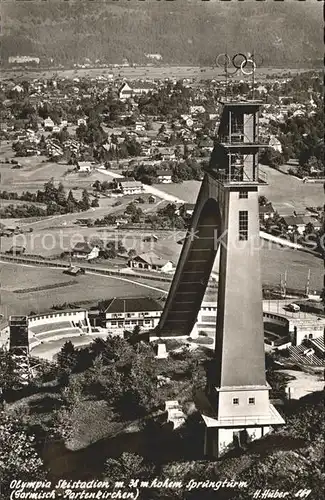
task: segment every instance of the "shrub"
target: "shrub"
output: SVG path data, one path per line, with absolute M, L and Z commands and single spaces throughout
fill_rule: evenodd
M 213 344 L 213 339 L 209 337 L 203 337 L 201 338 L 193 339 L 193 343 L 194 342 L 198 344 L 206 345 Z

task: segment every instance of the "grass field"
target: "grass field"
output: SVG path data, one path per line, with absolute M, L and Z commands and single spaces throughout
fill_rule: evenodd
M 113 75 L 113 78 L 126 78 L 131 80 L 142 78 L 152 79 L 173 78 L 209 79 L 224 80 L 223 69 L 212 66 L 208 67 L 172 66 L 161 66 L 155 67 L 139 66 L 134 68 L 132 67 L 73 69 L 57 70 L 53 69 L 28 71 L 29 70 L 19 71 L 7 70 L 1 72 L 0 80 L 13 79 L 17 82 L 21 80 L 40 78 L 82 78 L 103 76 L 109 78 L 109 75 Z M 290 72 L 294 75 L 308 70 L 302 69 L 283 69 L 261 67 L 256 69 L 256 80 L 263 80 L 267 79 L 272 75 L 279 75 Z M 241 80 L 242 76 L 240 73 L 233 78 Z
M 15 226 L 17 225 L 25 231 L 32 227 L 35 232 L 45 229 L 63 228 L 71 226 L 79 219 L 95 219 L 102 218 L 106 215 L 111 214 L 120 215 L 124 213 L 125 207 L 140 195 L 128 195 L 118 199 L 120 204 L 116 206 L 116 198 L 111 198 L 103 197 L 99 198 L 99 207 L 90 209 L 86 211 L 46 217 L 31 218 L 15 219 L 3 219 L 2 222 L 7 226 Z M 140 205 L 141 209 L 146 213 L 155 212 L 158 204 L 162 203 L 157 196 L 155 204 L 144 203 Z M 74 195 L 77 200 L 80 196 L 82 191 L 74 191 Z M 143 193 L 142 197 L 146 199 L 148 195 Z M 79 228 L 76 225 L 76 230 Z
M 161 296 L 162 294 L 159 290 L 169 290 L 170 283 L 150 281 L 143 281 L 149 288 L 140 285 L 114 278 L 88 274 L 77 278 L 77 284 L 46 291 L 18 294 L 14 293 L 13 290 L 38 286 L 42 286 L 70 281 L 71 277 L 64 275 L 61 270 L 51 269 L 41 267 L 37 268 L 3 263 L 1 267 L 1 311 L 6 317 L 10 314 L 25 314 L 33 310 L 40 312 L 50 308 L 54 304 L 59 304 L 66 302 L 84 301 L 105 299 L 115 296 Z M 308 270 L 311 270 L 310 283 L 310 288 L 320 290 L 323 285 L 323 273 L 322 260 L 317 258 L 310 254 L 288 249 L 282 249 L 271 247 L 265 242 L 261 251 L 262 281 L 265 286 L 278 286 L 280 282 L 280 275 L 287 271 L 287 288 L 304 289 L 306 285 Z M 162 253 L 176 263 L 182 246 L 161 237 L 161 241 L 153 246 L 154 250 Z M 113 261 L 104 261 L 97 265 L 103 267 L 112 267 Z M 216 259 L 214 271 L 218 271 L 218 259 Z M 139 282 L 142 280 L 130 277 L 131 281 Z M 155 291 L 150 287 L 159 289 Z
M 306 206 L 322 206 L 324 203 L 324 190 L 322 184 L 306 184 L 296 178 L 278 171 L 267 166 L 262 165 L 261 168 L 267 175 L 268 185 L 261 185 L 259 189 L 259 193 L 266 196 L 271 202 L 280 215 L 292 215 L 294 210 L 299 211 L 305 209 Z M 177 184 L 160 184 L 155 186 L 165 192 L 172 195 L 182 197 L 189 203 L 195 203 L 200 188 L 201 182 L 192 180 Z
M 0 165 L 1 179 L 2 190 L 12 191 L 13 190 L 19 193 L 23 191 L 29 191 L 34 192 L 39 189 L 42 189 L 44 184 L 53 178 L 56 183 L 62 182 L 66 189 L 79 189 L 90 188 L 94 182 L 98 177 L 97 172 L 86 176 L 76 173 L 72 173 L 65 175 L 68 170 L 73 168 L 71 165 L 61 164 L 49 161 L 43 156 L 34 156 L 30 157 L 16 157 L 17 161 L 22 165 L 22 169 L 14 169 L 9 165 Z M 4 158 L 0 151 L 0 158 Z
M 86 239 L 90 240 L 94 238 L 99 238 L 104 242 L 113 241 L 117 243 L 120 239 L 127 250 L 134 248 L 137 253 L 142 253 L 152 250 L 164 258 L 177 259 L 181 248 L 176 241 L 183 236 L 184 232 L 157 232 L 158 239 L 158 243 L 148 243 L 143 241 L 145 235 L 155 233 L 149 230 L 131 231 L 118 231 L 102 228 L 91 228 L 76 226 L 72 227 L 50 228 L 39 230 L 35 229 L 33 233 L 25 233 L 17 235 L 13 237 L 0 237 L 1 252 L 5 252 L 15 245 L 23 245 L 26 249 L 26 254 L 37 255 L 48 257 L 59 256 L 62 252 L 71 251 L 75 244 Z
M 46 205 L 42 203 L 32 202 L 25 201 L 19 200 L 10 200 L 2 199 L 1 198 L 0 203 L 1 208 L 5 208 L 5 207 L 10 205 L 14 205 L 15 207 L 25 205 L 34 206 L 39 208 L 46 209 Z
M 11 314 L 28 314 L 32 311 L 43 312 L 50 309 L 52 305 L 80 301 L 97 301 L 111 298 L 117 296 L 144 296 L 159 297 L 164 294 L 158 290 L 168 290 L 169 283 L 150 281 L 148 287 L 114 278 L 89 274 L 77 277 L 78 283 L 73 285 L 46 291 L 18 294 L 14 293 L 13 289 L 42 285 L 58 282 L 69 281 L 71 277 L 65 275 L 60 270 L 44 268 L 37 268 L 1 263 L 1 298 L 0 311 L 6 318 Z M 136 278 L 129 278 L 133 281 L 142 282 Z

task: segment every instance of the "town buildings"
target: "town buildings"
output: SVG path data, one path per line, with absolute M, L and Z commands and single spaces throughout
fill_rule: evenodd
M 285 226 L 286 230 L 291 231 L 296 230 L 301 236 L 305 231 L 307 224 L 311 224 L 315 229 L 321 229 L 322 225 L 320 221 L 313 217 L 306 216 L 300 215 L 293 215 L 289 216 L 282 216 L 279 222 Z

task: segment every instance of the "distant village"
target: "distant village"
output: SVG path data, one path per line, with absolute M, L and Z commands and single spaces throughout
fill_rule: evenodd
M 76 174 L 86 179 L 96 172 L 104 171 L 110 174 L 106 181 L 92 183 L 92 192 L 83 194 L 83 201 L 77 202 L 70 191 L 70 202 L 63 207 L 51 202 L 44 195 L 25 192 L 20 195 L 3 190 L 0 194 L 2 199 L 32 202 L 27 211 L 9 204 L 0 211 L 3 218 L 18 216 L 25 217 L 86 210 L 90 207 L 97 207 L 100 197 L 140 196 L 130 202 L 119 215 L 96 221 L 88 220 L 88 225 L 110 225 L 122 227 L 128 224 L 140 224 L 142 228 L 173 227 L 180 229 L 187 228 L 194 206 L 170 200 L 171 209 L 163 211 L 160 206 L 159 219 L 144 214 L 137 203 L 155 203 L 157 196 L 153 193 L 143 201 L 143 195 L 151 185 L 178 183 L 188 180 L 201 180 L 215 143 L 216 131 L 219 125 L 219 102 L 227 95 L 235 99 L 256 98 L 264 103 L 259 125 L 259 142 L 266 145 L 260 156 L 260 162 L 299 178 L 306 182 L 324 182 L 324 145 L 322 137 L 322 115 L 319 107 L 321 96 L 321 81 L 319 75 L 312 72 L 291 77 L 287 75 L 260 84 L 257 79 L 253 88 L 247 81 L 224 81 L 210 80 L 198 82 L 190 79 L 174 80 L 140 80 L 128 81 L 108 76 L 22 80 L 18 83 L 8 79 L 0 83 L 1 108 L 0 139 L 12 148 L 16 157 L 2 159 L 1 164 L 20 170 L 22 162 L 14 158 L 39 157 L 44 162 L 66 166 L 65 179 Z M 317 241 L 323 218 L 323 207 L 307 207 L 302 213 L 277 213 L 269 199 L 260 199 L 260 217 L 261 229 L 276 236 L 285 236 L 303 244 L 306 237 L 315 233 Z M 2 235 L 11 234 L 18 229 L 3 225 Z

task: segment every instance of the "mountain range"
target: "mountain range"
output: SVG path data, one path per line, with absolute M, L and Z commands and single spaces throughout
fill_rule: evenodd
M 260 1 L 254 0 L 237 1 L 201 0 L 129 0 L 92 1 L 88 0 L 70 1 L 57 0 L 39 1 L 19 1 L 12 0 L 1 2 L 1 60 L 6 61 L 11 55 L 32 55 L 47 59 L 53 58 L 55 62 L 66 64 L 82 61 L 86 58 L 119 64 L 126 58 L 131 64 L 147 62 L 145 54 L 161 54 L 163 64 L 202 65 L 213 65 L 217 54 L 225 52 L 231 53 L 253 51 L 262 57 L 266 66 L 294 67 L 319 65 L 323 54 L 321 2 L 314 0 L 287 0 L 280 2 L 273 0 Z

